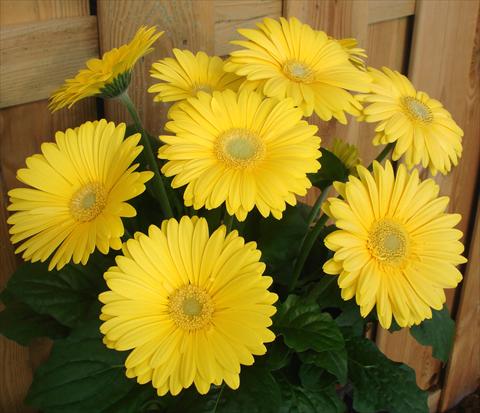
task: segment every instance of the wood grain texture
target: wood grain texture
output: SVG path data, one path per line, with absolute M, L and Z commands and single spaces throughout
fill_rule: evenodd
M 480 73 L 478 60 L 479 50 L 475 37 L 480 2 L 476 0 L 470 1 L 420 1 L 417 5 L 410 62 L 409 76 L 417 89 L 425 91 L 442 102 L 466 134 L 463 141 L 464 153 L 459 165 L 447 177 L 439 176 L 434 179 L 440 184 L 441 195 L 449 195 L 451 199 L 449 207 L 451 212 L 459 212 L 464 217 L 458 227 L 466 234 L 473 223 L 469 222 L 476 185 L 476 178 L 479 165 L 480 151 L 479 141 L 480 125 Z M 423 388 L 428 388 L 437 382 L 441 362 L 432 359 L 430 350 L 417 344 L 406 330 L 391 334 L 379 328 L 377 339 L 378 346 L 392 359 L 404 362 L 416 370 L 418 384 Z M 447 304 L 451 309 L 455 298 L 455 290 L 446 290 Z
M 95 16 L 83 16 L 63 19 L 52 19 L 15 25 L 6 25 L 0 31 L 1 46 L 0 53 L 0 60 L 2 64 L 0 68 L 0 108 L 36 101 L 48 98 L 52 92 L 60 86 L 66 78 L 70 78 L 75 75 L 79 68 L 84 67 L 86 60 L 98 56 L 98 45 L 97 22 Z
M 162 103 L 154 103 L 152 94 L 147 93 L 147 88 L 156 81 L 148 75 L 152 63 L 167 56 L 172 55 L 172 48 L 188 49 L 195 53 L 201 50 L 212 55 L 214 47 L 214 23 L 213 2 L 201 0 L 193 1 L 182 0 L 173 2 L 166 0 L 121 0 L 115 1 L 99 0 L 97 6 L 101 53 L 105 52 L 112 48 L 130 41 L 140 25 L 155 25 L 166 33 L 154 44 L 156 50 L 137 63 L 129 93 L 136 105 L 145 127 L 155 136 L 161 133 L 166 120 L 166 113 L 169 105 Z M 105 102 L 105 113 L 107 118 L 113 121 L 130 123 L 131 121 L 126 111 L 118 101 L 109 100 Z
M 475 391 L 480 384 L 480 283 L 480 202 L 477 203 L 476 220 L 470 245 L 469 262 L 466 269 L 464 281 L 462 286 L 459 306 L 457 314 L 456 331 L 453 350 L 448 363 L 440 407 L 441 412 L 445 411 L 459 402 L 467 395 Z
M 282 0 L 240 0 L 236 1 L 226 0 L 214 0 L 215 26 L 215 37 L 214 54 L 221 56 L 226 55 L 238 47 L 230 44 L 229 41 L 242 38 L 237 32 L 237 28 L 255 28 L 257 22 L 260 22 L 263 18 L 268 17 L 277 18 L 281 16 L 282 10 Z
M 412 15 L 415 13 L 415 0 L 368 0 L 368 23 L 371 24 L 385 21 L 398 19 Z
M 19 261 L 14 255 L 9 239 L 6 221 L 7 190 L 19 185 L 15 178 L 16 170 L 25 165 L 25 157 L 37 152 L 42 141 L 51 139 L 55 131 L 75 126 L 84 121 L 96 118 L 96 109 L 94 100 L 87 100 L 78 104 L 71 110 L 61 111 L 52 116 L 48 110 L 46 101 L 40 101 L 2 109 L 0 111 L 0 206 L 1 210 L 0 235 L 0 290 L 2 290 Z M 34 368 L 48 355 L 50 347 L 49 341 L 37 340 L 28 347 L 24 347 L 0 336 L 0 413 L 29 413 L 35 411 L 22 403 L 31 382 Z M 78 16 L 88 16 L 89 12 L 88 0 L 0 0 L 0 23 L 5 30 L 10 25 L 52 19 L 63 19 Z M 4 48 L 1 41 L 0 48 Z

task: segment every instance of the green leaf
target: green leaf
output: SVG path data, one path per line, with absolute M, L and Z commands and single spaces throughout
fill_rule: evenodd
M 216 411 L 219 413 L 278 413 L 281 403 L 281 397 L 280 388 L 277 382 L 268 370 L 259 366 L 253 366 L 251 367 L 243 367 L 240 379 L 240 387 L 236 390 L 232 390 L 226 387 L 223 390 Z
M 309 178 L 313 185 L 323 190 L 325 188 L 330 185 L 335 181 L 345 182 L 348 178 L 349 172 L 348 170 L 337 156 L 325 148 L 321 148 L 322 156 L 320 160 L 322 166 L 318 172 L 314 174 L 309 174 Z
M 343 337 L 336 324 L 328 313 L 322 313 L 318 305 L 314 302 L 302 301 L 300 297 L 294 295 L 290 295 L 285 302 L 280 305 L 275 316 L 273 325 L 277 332 L 283 336 L 286 345 L 298 352 L 303 352 L 307 350 L 314 350 L 318 352 L 332 351 L 337 352 L 344 348 L 344 342 Z
M 334 385 L 336 380 L 334 376 L 329 373 L 324 369 L 312 364 L 301 364 L 300 368 L 298 373 L 302 387 L 309 389 L 317 390 L 329 388 Z
M 346 410 L 345 406 L 336 393 L 333 385 L 327 388 L 321 389 L 306 388 L 294 385 L 282 377 L 279 381 L 281 386 L 282 396 L 282 405 L 278 412 L 281 413 L 342 413 Z
M 372 413 L 380 411 L 387 411 L 391 413 L 428 413 L 427 393 L 419 389 L 416 384 L 415 373 L 411 368 L 400 363 L 393 362 L 383 355 L 374 343 L 364 338 L 353 338 L 346 342 L 349 360 L 349 377 L 354 387 L 353 396 L 353 408 L 360 413 Z
M 448 360 L 453 343 L 455 331 L 455 323 L 451 318 L 448 311 L 448 309 L 445 305 L 442 310 L 432 310 L 432 319 L 425 320 L 419 325 L 411 327 L 410 332 L 412 335 L 420 344 L 432 347 L 432 352 L 434 357 L 444 362 Z
M 12 276 L 7 285 L 7 291 L 39 314 L 51 316 L 65 326 L 73 327 L 80 321 L 92 316 L 97 316 L 96 311 L 99 305 L 97 297 L 99 292 L 104 288 L 103 273 L 113 261 L 98 254 L 96 258 L 92 257 L 87 266 L 75 265 L 67 265 L 59 271 L 48 271 L 46 263 L 27 263 L 21 266 Z
M 138 413 L 142 405 L 149 399 L 154 397 L 154 389 L 150 386 L 140 386 L 132 379 L 126 378 L 124 364 L 127 353 L 108 349 L 103 345 L 99 329 L 100 322 L 96 320 L 84 324 L 75 329 L 69 337 L 55 342 L 49 360 L 36 371 L 33 382 L 26 399 L 27 403 L 46 413 L 83 413 L 87 412 L 104 413 Z
M 251 217 L 252 222 L 247 223 L 248 227 L 245 232 L 246 239 L 255 239 L 262 254 L 262 261 L 266 263 L 268 267 L 268 272 L 275 275 L 275 281 L 288 286 L 292 274 L 294 261 L 298 254 L 299 248 L 307 230 L 307 220 L 309 208 L 303 204 L 299 203 L 294 207 L 290 206 L 284 211 L 282 220 L 278 220 L 272 217 L 255 221 L 255 216 Z
M 337 351 L 326 351 L 321 353 L 310 351 L 298 354 L 303 363 L 310 364 L 322 368 L 336 377 L 340 384 L 345 384 L 347 380 L 347 353 L 345 348 L 341 348 Z
M 7 306 L 0 314 L 0 333 L 6 337 L 17 342 L 22 345 L 28 345 L 33 338 L 42 337 L 48 337 L 54 339 L 65 337 L 68 333 L 68 328 L 60 324 L 54 319 L 47 315 L 42 315 L 38 314 L 25 304 L 15 300 L 6 300 L 3 293 L 1 299 Z

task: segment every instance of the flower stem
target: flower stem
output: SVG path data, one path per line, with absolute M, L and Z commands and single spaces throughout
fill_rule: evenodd
M 157 162 L 150 143 L 149 138 L 143 127 L 140 119 L 134 105 L 127 92 L 127 90 L 119 96 L 120 101 L 125 105 L 133 120 L 137 129 L 141 134 L 141 141 L 144 148 L 143 152 L 147 165 L 155 175 L 152 179 L 152 184 L 155 196 L 161 205 L 166 218 L 170 218 L 173 217 L 173 213 L 159 169 Z
M 379 154 L 375 159 L 376 161 L 380 162 L 390 153 L 393 148 L 395 144 L 395 142 L 389 142 L 385 147 Z M 373 162 L 369 165 L 368 170 L 372 171 L 373 169 Z
M 302 271 L 305 263 L 314 244 L 328 220 L 328 216 L 325 214 L 323 214 L 316 223 L 312 229 L 307 235 L 302 244 L 300 248 L 300 254 L 296 261 L 294 269 L 293 274 L 289 287 L 289 292 L 293 291 L 299 278 Z
M 229 214 L 228 213 L 225 209 L 225 213 L 224 217 L 223 222 L 226 227 L 227 231 L 227 233 L 231 232 L 233 224 L 234 216 Z
M 330 186 L 327 186 L 321 193 L 317 199 L 310 212 L 307 223 L 307 228 L 311 228 L 310 227 L 317 217 L 322 205 L 326 198 L 330 189 Z

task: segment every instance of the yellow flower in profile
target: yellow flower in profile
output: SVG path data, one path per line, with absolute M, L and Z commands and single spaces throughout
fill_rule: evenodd
M 231 42 L 245 48 L 233 52 L 224 67 L 226 71 L 233 72 L 241 76 L 246 76 L 247 80 L 242 87 L 261 90 L 266 96 L 280 98 L 291 97 L 295 105 L 301 108 L 305 116 L 310 116 L 314 111 L 323 120 L 329 121 L 334 116 L 340 123 L 346 123 L 345 112 L 356 115 L 360 114 L 361 104 L 346 90 L 369 92 L 370 76 L 365 72 L 357 69 L 349 60 L 350 55 L 340 43 L 328 37 L 324 32 L 313 30 L 308 24 L 303 24 L 295 18 L 275 20 L 268 18 L 257 24 L 259 29 L 240 29 L 239 33 L 248 39 Z
M 342 46 L 347 53 L 348 53 L 350 62 L 359 69 L 364 70 L 366 69 L 365 65 L 365 61 L 364 61 L 367 57 L 365 50 L 362 48 L 357 47 L 359 42 L 354 38 L 346 38 L 344 39 L 337 39 L 338 43 Z
M 166 144 L 159 149 L 159 158 L 168 160 L 161 170 L 168 177 L 175 176 L 171 186 L 175 188 L 187 185 L 184 194 L 185 205 L 198 209 L 204 206 L 208 209 L 216 208 L 225 202 L 228 213 L 242 221 L 255 206 L 265 218 L 270 213 L 279 220 L 287 204 L 296 205 L 296 195 L 304 196 L 311 184 L 306 174 L 315 172 L 321 167 L 317 160 L 321 155 L 319 150 L 320 138 L 315 135 L 317 127 L 302 120 L 302 111 L 294 106 L 291 99 L 278 100 L 264 97 L 258 93 L 246 90 L 238 93 L 228 90 L 223 92 L 215 92 L 211 95 L 201 92 L 197 96 L 178 103 L 169 113 L 171 120 L 164 129 L 176 135 L 159 137 Z
M 9 191 L 10 203 L 8 210 L 15 211 L 8 219 L 12 244 L 21 243 L 15 253 L 23 252 L 23 259 L 30 261 L 44 261 L 51 257 L 49 269 L 60 269 L 69 262 L 86 264 L 96 247 L 104 254 L 111 248 L 120 250 L 124 229 L 121 218 L 136 216 L 136 210 L 126 202 L 145 191 L 145 183 L 154 175 L 150 172 L 134 172 L 138 165 L 132 163 L 142 150 L 142 146 L 137 146 L 141 134 L 133 135 L 124 140 L 126 124 L 114 125 L 103 120 L 85 123 L 78 128 L 56 133 L 54 143 L 43 143 L 41 147 L 42 154 L 33 155 L 26 160 L 26 168 L 18 170 L 17 179 L 31 188 L 17 188 Z
M 154 101 L 169 102 L 183 100 L 189 97 L 196 96 L 199 91 L 203 91 L 208 93 L 230 89 L 237 91 L 239 86 L 244 80 L 233 73 L 228 73 L 223 70 L 224 61 L 219 57 L 215 56 L 210 57 L 203 52 L 199 52 L 195 55 L 187 50 L 172 49 L 176 58 L 166 58 L 152 64 L 151 77 L 161 80 L 161 83 L 156 83 L 149 88 L 148 92 L 158 94 L 154 97 Z
M 439 188 L 431 178 L 421 182 L 416 169 L 409 175 L 405 166 L 401 164 L 395 176 L 391 163 L 387 161 L 384 169 L 378 162 L 374 163 L 373 174 L 362 166 L 357 166 L 358 178 L 351 176 L 346 184 L 336 183 L 336 187 L 343 199 L 329 198 L 324 206 L 324 210 L 334 221 L 338 229 L 325 238 L 325 245 L 336 254 L 324 264 L 325 274 L 339 274 L 338 282 L 343 300 L 348 300 L 355 296 L 363 317 L 367 316 L 375 305 L 381 326 L 389 329 L 393 316 L 400 327 L 415 325 L 432 317 L 431 307 L 439 311 L 445 301 L 444 288 L 455 288 L 463 277 L 455 266 L 467 261 L 461 254 L 464 248 L 461 242 L 462 232 L 454 227 L 461 219 L 461 215 L 444 213 L 450 198 L 438 196 Z
M 173 396 L 194 383 L 199 393 L 206 394 L 212 384 L 219 385 L 224 381 L 231 389 L 238 389 L 241 365 L 253 365 L 253 356 L 266 354 L 264 343 L 273 341 L 276 336 L 267 328 L 272 324 L 271 317 L 276 311 L 273 305 L 277 300 L 277 295 L 268 291 L 273 278 L 262 275 L 266 265 L 259 261 L 261 254 L 254 242 L 245 243 L 236 231 L 228 233 L 223 225 L 210 235 L 206 219 L 183 216 L 179 223 L 174 219 L 164 221 L 160 229 L 152 224 L 147 235 L 138 232 L 124 244 L 124 256 L 116 257 L 116 266 L 109 269 L 104 276 L 110 290 L 99 295 L 99 299 L 103 304 L 101 318 L 104 322 L 101 327 L 106 346 L 121 351 L 132 350 L 125 361 L 126 375 L 143 384 L 151 381 L 160 396 L 170 392 Z
M 424 92 L 416 91 L 408 78 L 398 72 L 382 67 L 383 72 L 369 67 L 369 72 L 373 79 L 372 90 L 370 94 L 358 96 L 359 100 L 371 104 L 364 109 L 362 119 L 368 122 L 379 122 L 375 130 L 376 134 L 373 141 L 374 145 L 380 145 L 395 142 L 392 159 L 397 160 L 403 155 L 405 163 L 409 169 L 421 163 L 425 168 L 429 168 L 432 174 L 436 175 L 437 171 L 446 174 L 451 170 L 452 165 L 457 165 L 462 153 L 462 140 L 463 132 L 444 108 L 440 102 L 431 98 Z
M 131 72 L 135 64 L 140 58 L 153 51 L 152 45 L 164 32 L 157 33 L 155 27 L 141 27 L 137 32 L 131 42 L 118 48 L 115 48 L 103 54 L 101 59 L 96 58 L 88 60 L 86 64 L 87 68 L 80 70 L 76 76 L 72 79 L 67 79 L 62 87 L 53 93 L 50 99 L 49 107 L 53 112 L 67 106 L 69 108 L 80 100 L 88 97 L 101 95 L 107 97 L 116 97 L 122 93 L 127 89 L 130 82 Z
M 349 143 L 339 138 L 335 138 L 333 143 L 332 152 L 335 156 L 337 156 L 347 169 L 352 173 L 356 172 L 356 167 L 361 161 L 359 155 L 359 151 L 357 146 Z

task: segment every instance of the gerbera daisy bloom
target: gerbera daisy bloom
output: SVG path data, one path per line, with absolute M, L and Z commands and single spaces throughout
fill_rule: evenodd
M 335 138 L 333 144 L 332 153 L 339 158 L 346 168 L 352 173 L 356 172 L 356 167 L 361 161 L 359 155 L 359 151 L 357 146 L 349 143 L 339 138 Z
M 409 169 L 416 165 L 422 163 L 423 167 L 428 167 L 434 176 L 439 170 L 442 174 L 447 174 L 451 169 L 452 164 L 457 165 L 462 152 L 462 141 L 463 132 L 444 108 L 440 102 L 431 98 L 424 92 L 416 91 L 408 78 L 401 74 L 384 67 L 383 72 L 372 68 L 367 69 L 373 80 L 371 94 L 357 96 L 361 101 L 371 103 L 363 111 L 362 119 L 368 122 L 379 122 L 375 130 L 376 134 L 372 142 L 377 145 L 395 142 L 392 160 L 398 160 L 403 154 L 405 163 Z
M 88 60 L 86 64 L 87 68 L 80 70 L 76 76 L 72 79 L 67 79 L 62 87 L 53 93 L 50 99 L 49 107 L 53 112 L 67 106 L 69 108 L 78 101 L 87 97 L 95 96 L 114 97 L 118 96 L 126 90 L 130 82 L 131 72 L 135 64 L 140 58 L 153 51 L 152 45 L 164 32 L 156 33 L 156 27 L 141 27 L 137 32 L 131 42 L 118 48 L 115 48 L 103 54 L 101 59 L 96 58 Z
M 232 52 L 224 67 L 226 71 L 234 72 L 241 76 L 246 76 L 247 80 L 243 87 L 260 89 L 266 96 L 280 98 L 291 97 L 295 105 L 301 108 L 305 116 L 309 116 L 315 111 L 320 118 L 327 121 L 334 117 L 342 123 L 346 123 L 345 112 L 358 115 L 362 105 L 346 90 L 369 92 L 370 77 L 366 72 L 358 70 L 349 60 L 350 55 L 340 43 L 328 37 L 324 32 L 313 30 L 308 24 L 303 24 L 295 18 L 275 20 L 267 18 L 257 25 L 259 29 L 240 29 L 239 33 L 249 40 L 232 41 L 246 49 Z
M 444 213 L 449 201 L 448 197 L 438 197 L 439 188 L 431 178 L 420 182 L 417 169 L 410 175 L 402 164 L 395 175 L 391 164 L 388 160 L 384 168 L 376 161 L 373 166 L 373 174 L 362 166 L 357 166 L 358 178 L 351 176 L 346 184 L 336 183 L 336 187 L 343 199 L 329 198 L 324 206 L 324 210 L 334 221 L 338 229 L 325 237 L 325 245 L 336 254 L 322 267 L 327 274 L 339 274 L 338 282 L 344 301 L 355 296 L 363 317 L 367 316 L 375 305 L 381 326 L 389 329 L 393 316 L 400 327 L 415 325 L 432 316 L 431 308 L 439 310 L 445 301 L 444 288 L 455 288 L 463 277 L 455 266 L 467 261 L 462 255 L 464 248 L 461 242 L 462 232 L 454 227 L 460 220 L 461 215 Z
M 364 61 L 367 57 L 365 50 L 362 48 L 357 47 L 359 42 L 354 38 L 347 38 L 343 39 L 338 39 L 337 41 L 344 49 L 348 53 L 350 62 L 359 69 L 365 70 L 365 61 Z
M 233 73 L 228 73 L 223 70 L 224 61 L 219 57 L 215 56 L 211 57 L 203 52 L 199 52 L 195 55 L 187 50 L 172 49 L 176 58 L 166 58 L 152 64 L 151 76 L 162 81 L 151 86 L 148 90 L 151 93 L 157 93 L 153 101 L 158 101 L 169 102 L 183 100 L 189 97 L 196 96 L 199 91 L 203 91 L 208 93 L 230 89 L 237 91 L 239 86 L 244 80 Z
M 194 383 L 199 393 L 208 393 L 211 384 L 220 385 L 223 381 L 233 389 L 239 388 L 240 365 L 253 365 L 253 356 L 267 353 L 264 343 L 273 341 L 276 336 L 267 328 L 272 324 L 271 317 L 276 311 L 274 305 L 278 296 L 268 291 L 273 278 L 262 275 L 266 265 L 259 261 L 261 254 L 254 242 L 245 243 L 236 231 L 226 234 L 226 227 L 222 225 L 210 237 L 207 221 L 203 218 L 183 216 L 179 223 L 174 218 L 163 222 L 161 228 L 151 225 L 147 235 L 138 233 L 124 244 L 124 255 L 116 258 L 116 266 L 109 269 L 104 276 L 110 290 L 99 295 L 99 299 L 103 304 L 101 318 L 104 322 L 101 327 L 106 346 L 121 351 L 132 350 L 125 361 L 126 375 L 143 384 L 151 381 L 160 396 L 170 392 L 173 396 Z
M 228 213 L 243 221 L 255 205 L 263 216 L 271 214 L 279 220 L 287 204 L 296 205 L 295 194 L 303 196 L 311 185 L 306 173 L 314 173 L 321 167 L 317 160 L 321 155 L 319 150 L 320 138 L 315 135 L 317 127 L 302 120 L 302 111 L 294 106 L 291 99 L 278 100 L 264 97 L 259 93 L 245 90 L 239 93 L 228 90 L 223 92 L 213 92 L 213 96 L 202 92 L 196 97 L 178 103 L 169 114 L 172 120 L 166 124 L 166 130 L 175 133 L 175 136 L 160 136 L 165 145 L 159 149 L 159 158 L 168 160 L 161 170 L 168 177 L 176 175 L 171 184 L 175 188 L 187 185 L 184 194 L 184 204 L 198 209 L 204 206 L 208 209 L 216 208 L 225 202 Z
M 124 229 L 121 218 L 135 216 L 136 210 L 126 202 L 145 191 L 145 183 L 154 175 L 150 172 L 134 172 L 138 165 L 132 163 L 142 150 L 142 146 L 137 146 L 141 134 L 133 135 L 124 140 L 126 124 L 115 125 L 102 120 L 85 123 L 78 128 L 56 133 L 54 143 L 43 143 L 41 147 L 42 154 L 36 154 L 26 159 L 26 168 L 18 170 L 17 179 L 31 188 L 17 188 L 9 191 L 10 203 L 8 210 L 15 211 L 8 219 L 12 244 L 21 243 L 15 253 L 23 252 L 23 259 L 31 261 L 44 261 L 52 255 L 48 269 L 60 269 L 69 262 L 86 264 L 96 247 L 103 253 L 107 253 L 109 248 L 120 249 Z

